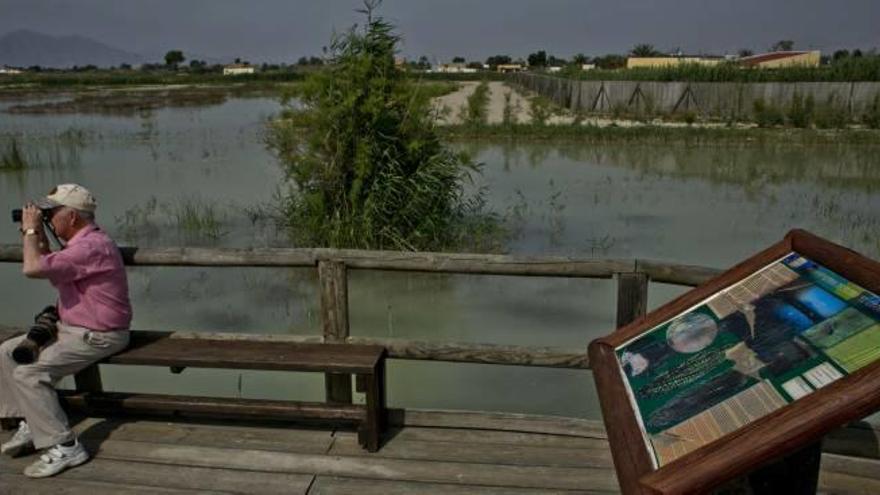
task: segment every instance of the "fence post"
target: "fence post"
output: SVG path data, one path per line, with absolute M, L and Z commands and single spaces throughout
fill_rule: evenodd
M 319 260 L 318 265 L 318 273 L 320 284 L 320 306 L 321 310 L 324 342 L 345 343 L 349 335 L 347 276 L 346 266 L 343 262 L 331 260 Z M 328 403 L 352 403 L 352 389 L 351 376 L 346 374 L 325 373 L 325 380 L 326 399 Z
M 648 291 L 648 277 L 646 273 L 642 272 L 632 272 L 630 273 L 617 273 L 618 284 L 617 311 L 616 327 L 619 328 L 628 324 L 646 314 L 647 309 Z

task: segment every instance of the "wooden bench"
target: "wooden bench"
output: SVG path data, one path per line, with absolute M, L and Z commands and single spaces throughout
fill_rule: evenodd
M 177 374 L 187 367 L 233 369 L 319 372 L 355 376 L 357 391 L 365 393 L 365 404 L 303 402 L 271 400 L 216 398 L 172 395 L 103 392 L 97 364 L 75 375 L 76 391 L 62 393 L 62 399 L 70 409 L 83 409 L 89 412 L 185 412 L 211 415 L 283 420 L 310 419 L 357 424 L 359 443 L 370 452 L 378 451 L 386 420 L 385 377 L 385 347 L 371 345 L 276 342 L 190 338 L 176 338 L 168 332 L 133 331 L 130 346 L 123 351 L 104 360 L 98 364 L 166 366 Z

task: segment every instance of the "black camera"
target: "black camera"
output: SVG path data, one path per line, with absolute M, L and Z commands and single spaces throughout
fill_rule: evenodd
M 55 306 L 47 306 L 38 314 L 34 317 L 34 323 L 30 328 L 25 337 L 12 351 L 12 357 L 15 362 L 19 364 L 30 364 L 36 361 L 41 350 L 56 339 L 58 330 L 57 324 L 60 318 L 57 310 Z

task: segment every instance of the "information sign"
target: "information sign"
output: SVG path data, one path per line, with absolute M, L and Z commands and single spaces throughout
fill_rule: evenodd
M 793 231 L 780 243 L 639 320 L 590 345 L 591 360 L 620 481 L 625 492 L 636 493 L 648 489 L 659 492 L 701 491 L 795 450 L 791 446 L 813 443 L 826 431 L 844 422 L 839 418 L 857 419 L 880 406 L 880 266 L 875 262 L 803 231 Z M 829 397 L 852 398 L 852 394 L 868 394 L 874 389 L 874 397 L 860 395 L 862 402 L 839 401 L 829 408 Z M 752 450 L 738 443 L 756 440 L 755 431 L 767 431 L 760 447 Z M 878 377 L 865 387 L 857 377 L 870 373 Z M 823 400 L 821 411 L 809 405 Z

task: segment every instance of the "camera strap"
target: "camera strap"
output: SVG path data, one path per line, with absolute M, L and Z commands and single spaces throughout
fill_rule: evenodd
M 47 235 L 47 239 L 51 242 L 50 243 L 54 242 L 60 249 L 65 249 L 66 245 L 56 234 L 53 227 L 50 222 L 43 221 L 44 229 Z

